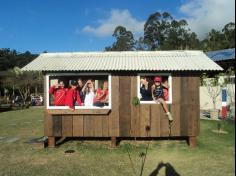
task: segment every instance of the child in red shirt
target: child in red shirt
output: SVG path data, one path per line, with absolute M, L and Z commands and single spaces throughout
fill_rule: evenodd
M 67 90 L 68 89 L 64 88 L 64 82 L 60 80 L 59 79 L 58 84 L 54 85 L 51 88 L 50 86 L 49 93 L 54 95 L 54 106 L 63 106 L 65 105 L 65 101 L 66 93 Z
M 96 94 L 95 101 L 93 104 L 95 106 L 101 107 L 109 105 L 108 104 L 109 99 L 108 88 L 108 82 L 106 81 L 104 81 L 102 89 L 100 88 L 98 89 Z
M 65 101 L 65 105 L 68 106 L 69 106 L 70 110 L 74 110 L 74 106 L 77 101 L 78 106 L 79 105 L 81 105 L 81 102 L 79 94 L 76 92 L 78 92 L 77 89 L 77 82 L 73 80 L 71 82 L 71 88 L 67 91 Z

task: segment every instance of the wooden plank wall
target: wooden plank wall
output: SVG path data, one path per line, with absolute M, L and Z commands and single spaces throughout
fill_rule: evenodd
M 132 98 L 137 96 L 137 76 L 120 76 L 112 75 L 112 111 L 107 115 L 50 115 L 45 113 L 44 129 L 45 135 L 49 136 L 88 137 L 166 137 L 170 135 L 173 136 L 197 136 L 199 133 L 199 77 L 195 76 L 187 76 L 181 77 L 177 75 L 173 75 L 172 80 L 173 100 L 172 105 L 169 106 L 174 118 L 171 128 L 171 134 L 170 131 L 168 119 L 164 112 L 163 107 L 159 104 L 144 104 L 137 106 L 132 105 Z M 151 130 L 147 131 L 147 127 Z

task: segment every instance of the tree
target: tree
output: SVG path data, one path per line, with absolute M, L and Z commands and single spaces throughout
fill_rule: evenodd
M 201 48 L 205 51 L 212 51 L 226 49 L 231 48 L 235 48 L 235 23 L 231 23 L 233 22 L 226 24 L 222 30 L 220 31 L 213 29 L 210 31 L 205 39 L 201 41 Z
M 106 47 L 105 50 L 108 51 L 129 51 L 134 50 L 134 44 L 135 44 L 133 35 L 131 31 L 127 31 L 125 27 L 121 26 L 117 26 L 114 31 L 114 32 L 112 36 L 116 38 L 116 43 L 115 41 L 111 47 Z
M 222 30 L 223 34 L 224 32 L 225 42 L 225 47 L 228 48 L 235 48 L 235 23 L 231 22 L 227 24 L 226 24 Z
M 2 48 L 4 49 L 0 49 L 0 69 L 1 71 L 5 71 L 9 69 L 13 69 L 15 66 L 20 67 L 20 68 L 24 66 L 30 62 L 38 56 L 34 54 L 32 54 L 28 51 L 27 51 L 24 53 L 19 53 L 15 50 L 11 50 L 8 48 Z
M 25 105 L 27 100 L 30 96 L 30 95 L 33 91 L 31 90 L 36 88 L 34 87 L 38 87 L 38 86 L 43 84 L 43 80 L 41 72 L 22 72 L 20 68 L 18 67 L 14 67 L 14 69 L 11 69 L 7 71 L 7 75 L 4 79 L 3 81 L 5 85 L 6 86 L 11 87 L 13 91 L 12 95 L 14 95 L 15 90 L 19 90 L 18 91 L 20 95 L 23 100 L 24 105 Z
M 173 19 L 171 15 L 169 13 L 165 12 L 162 14 L 158 12 L 155 13 L 150 15 L 148 19 L 144 25 L 144 39 L 145 43 L 149 46 L 149 50 L 153 50 L 160 49 L 160 46 L 162 46 L 167 37 L 167 29 L 169 29 L 171 25 L 171 22 Z
M 149 50 L 158 50 L 189 49 L 198 49 L 200 44 L 199 39 L 198 41 L 196 33 L 190 32 L 192 31 L 188 28 L 188 24 L 186 20 L 175 20 L 170 14 L 166 12 L 162 13 L 157 12 L 151 15 L 150 15 L 144 26 L 144 40 L 147 45 L 149 45 Z

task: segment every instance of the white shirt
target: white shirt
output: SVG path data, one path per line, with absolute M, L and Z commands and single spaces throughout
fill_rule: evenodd
M 93 91 L 88 92 L 85 96 L 84 105 L 85 106 L 93 106 L 93 102 L 94 98 L 95 95 Z

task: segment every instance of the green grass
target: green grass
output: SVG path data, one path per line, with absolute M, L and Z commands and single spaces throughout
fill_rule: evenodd
M 20 139 L 12 143 L 7 143 L 0 140 L 0 175 L 8 176 L 11 175 L 28 175 L 32 176 L 37 175 L 63 175 L 68 176 L 72 175 L 87 176 L 99 175 L 98 176 L 134 175 L 127 151 L 130 151 L 130 155 L 133 161 L 136 173 L 140 173 L 141 163 L 140 153 L 145 151 L 146 146 L 148 142 L 140 141 L 122 141 L 119 147 L 115 149 L 109 148 L 110 141 L 86 141 L 72 140 L 65 143 L 54 149 L 47 148 L 45 149 L 39 149 L 30 144 L 24 143 L 29 139 L 43 136 L 43 109 L 37 108 L 31 108 L 26 110 L 0 113 L 0 137 L 16 137 Z M 167 140 L 151 141 L 147 156 L 146 162 L 143 175 L 148 176 L 157 166 L 161 161 L 165 163 L 170 163 L 177 172 L 182 176 L 233 176 L 235 172 L 234 162 L 235 164 L 235 138 L 235 127 L 233 122 L 224 122 L 223 126 L 224 130 L 228 131 L 228 134 L 219 134 L 211 132 L 217 128 L 217 122 L 211 121 L 201 120 L 201 132 L 198 138 L 198 147 L 193 149 L 188 148 L 187 144 L 183 141 L 172 141 Z M 68 149 L 72 149 L 76 152 L 68 155 L 63 152 Z M 165 175 L 165 168 L 162 168 L 158 176 Z

